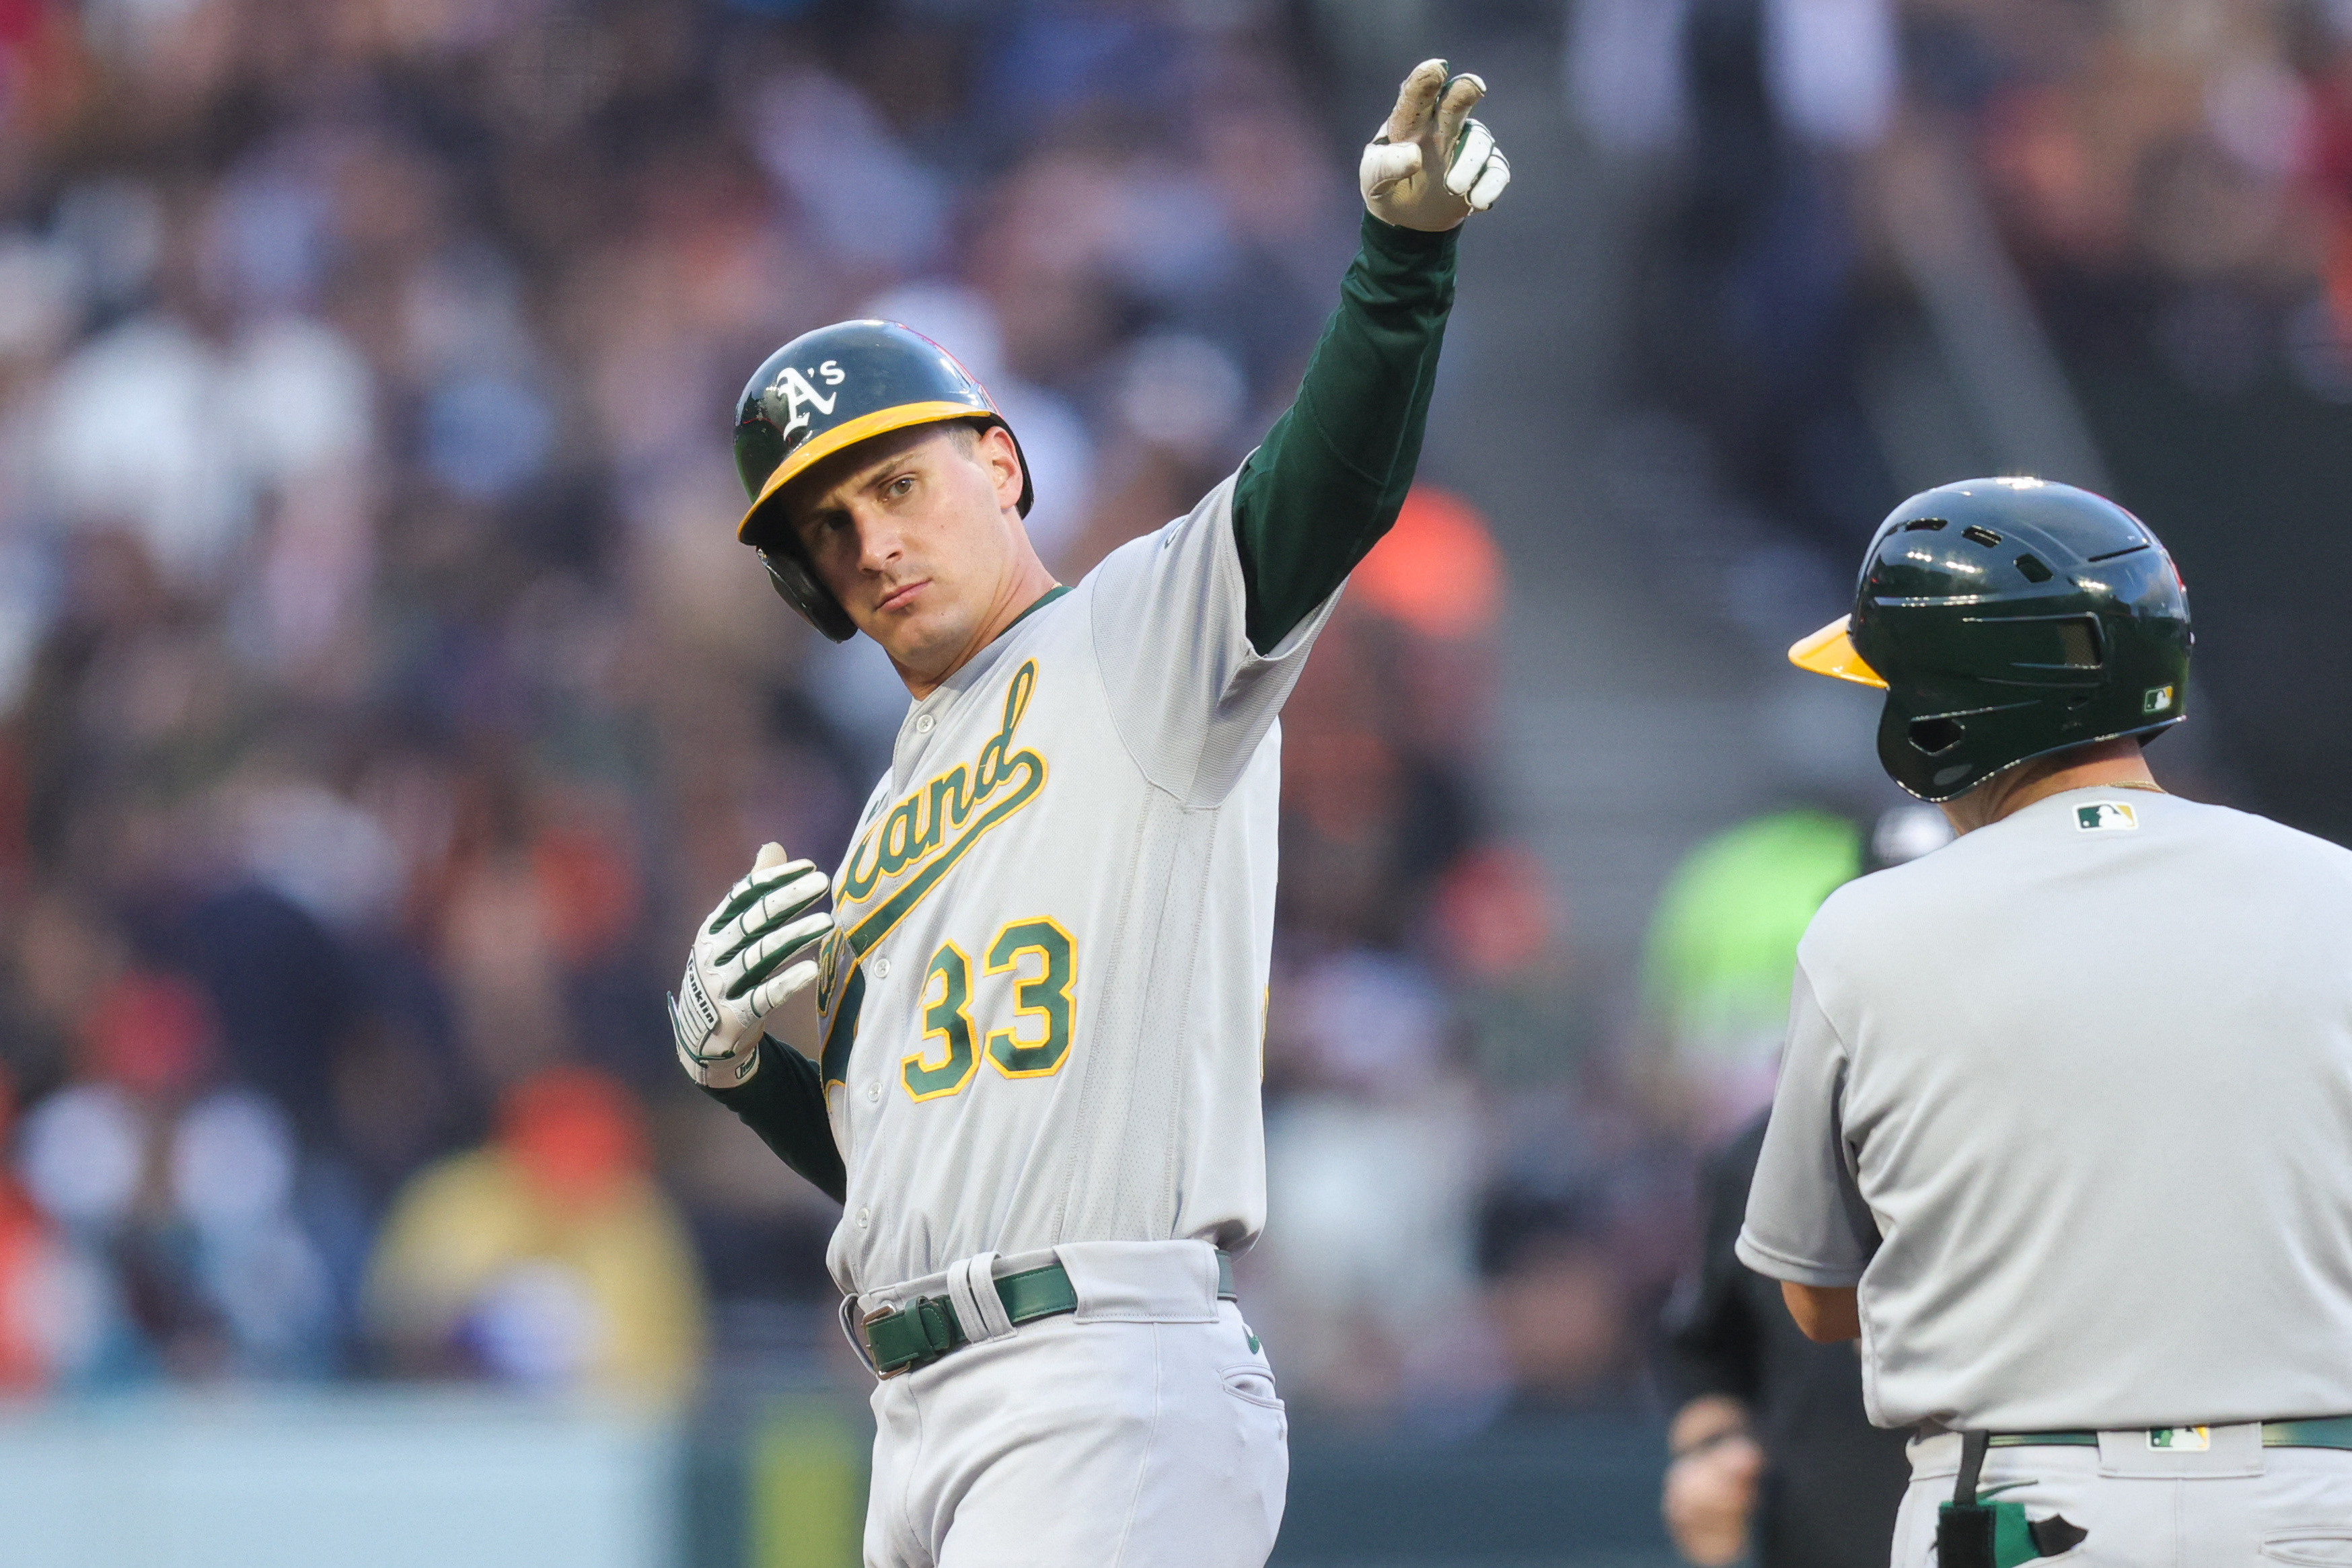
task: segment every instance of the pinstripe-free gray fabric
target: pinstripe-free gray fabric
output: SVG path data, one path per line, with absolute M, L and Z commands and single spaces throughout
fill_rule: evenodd
M 1859 1285 L 1867 1401 L 1874 1421 L 2007 1431 L 2161 1427 L 2352 1413 L 2352 853 L 2257 817 L 2146 791 L 2089 789 L 2054 795 L 1911 863 L 1855 881 L 1830 896 L 1805 936 L 1778 1092 L 1738 1246 L 1742 1260 L 1768 1276 L 1822 1286 Z
M 2211 1433 L 2211 1449 L 2151 1451 L 2145 1430 L 2104 1433 L 2100 1448 L 2032 1447 L 1991 1448 L 1979 1481 L 1979 1496 L 2021 1504 L 2030 1521 L 2058 1515 L 2090 1533 L 2075 1549 L 2041 1562 L 2073 1568 L 2274 1568 L 2277 1563 L 2352 1568 L 2352 1452 L 2302 1448 L 2270 1448 L 2229 1442 L 2237 1434 Z M 1933 1568 L 1936 1510 L 1952 1497 L 1958 1442 L 1948 1437 L 1939 1444 L 1914 1445 L 1914 1478 L 1899 1511 L 1892 1558 L 1893 1568 Z

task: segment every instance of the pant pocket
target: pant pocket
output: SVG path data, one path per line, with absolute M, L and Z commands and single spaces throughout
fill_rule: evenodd
M 2315 1568 L 2352 1568 L 2352 1535 L 2343 1524 L 2333 1523 L 2303 1529 L 2285 1529 L 2264 1533 L 2259 1551 L 2264 1560 Z
M 1274 1411 L 1283 1411 L 1286 1407 L 1278 1394 L 1271 1374 L 1262 1365 L 1245 1364 L 1224 1369 L 1220 1375 L 1225 1392 L 1236 1399 Z

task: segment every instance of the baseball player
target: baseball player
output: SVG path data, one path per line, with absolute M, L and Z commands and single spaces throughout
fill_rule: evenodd
M 1803 937 L 1781 1074 L 1738 1249 L 1744 1262 L 1778 1281 L 1799 1325 L 1815 1340 L 1860 1339 L 1871 1418 L 1917 1431 L 1892 1557 L 1897 1567 L 1984 1568 L 2059 1556 L 2080 1564 L 2185 1565 L 2352 1563 L 2352 853 L 2259 818 L 2167 795 L 2148 774 L 2140 747 L 2182 717 L 2191 639 L 2184 588 L 2163 546 L 2129 513 L 2084 491 L 2030 479 L 1994 479 L 1928 490 L 1896 507 L 1872 540 L 1851 615 L 1791 649 L 1802 667 L 1886 688 L 1877 753 L 1897 784 L 1944 809 L 1961 836 L 1945 849 L 1832 893 Z
M 880 1382 L 865 1561 L 877 1565 L 1261 1564 L 1276 1538 L 1287 1472 L 1286 1416 L 1265 1354 L 1234 1306 L 1230 1262 L 1264 1222 L 1260 1045 L 1276 881 L 1279 709 L 1348 573 L 1391 524 L 1413 474 L 1452 290 L 1457 225 L 1501 193 L 1508 167 L 1470 110 L 1485 86 L 1433 60 L 1415 68 L 1362 164 L 1363 243 L 1295 402 L 1249 459 L 1185 517 L 1115 551 L 1074 588 L 1055 583 L 1022 528 L 1033 495 L 1018 443 L 982 390 L 943 349 L 892 323 L 848 321 L 796 338 L 760 367 L 742 397 L 734 442 L 751 507 L 739 528 L 789 603 L 836 642 L 863 632 L 885 648 L 915 700 L 834 877 L 772 847 L 699 928 L 672 1016 L 684 1068 L 846 1209 L 828 1252 L 851 1338 Z

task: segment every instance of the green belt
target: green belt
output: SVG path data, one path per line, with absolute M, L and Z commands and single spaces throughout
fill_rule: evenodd
M 885 1380 L 931 1364 L 970 1342 L 949 1296 L 919 1297 L 898 1307 L 880 1309 L 864 1317 L 861 1327 L 874 1373 Z M 1019 1324 L 1076 1311 L 1077 1304 L 1075 1290 L 1064 1266 L 1057 1262 L 996 1278 L 993 1283 L 1012 1324 Z M 1217 1254 L 1219 1300 L 1235 1300 L 1231 1257 L 1221 1251 Z
M 2266 1448 L 2309 1448 L 2352 1450 L 2352 1416 L 2270 1422 L 2262 1424 L 2262 1445 Z M 1991 1435 L 1988 1446 L 1994 1448 L 2048 1446 L 2096 1447 L 2098 1432 L 2077 1430 Z

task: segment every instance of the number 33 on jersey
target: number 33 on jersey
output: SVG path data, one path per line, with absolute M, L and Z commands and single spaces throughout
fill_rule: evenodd
M 983 1053 L 991 1066 L 1008 1079 L 1045 1077 L 1058 1071 L 1072 1047 L 1076 940 L 1050 917 L 1008 923 L 997 933 L 986 950 L 985 976 L 1018 975 L 1026 958 L 1035 961 L 1035 972 L 1011 984 L 1012 1010 L 1038 1026 L 1024 1031 L 1009 1027 L 987 1030 L 982 1049 L 974 1049 L 981 1035 L 971 1014 L 972 977 L 970 958 L 952 942 L 941 946 L 926 970 L 922 1020 L 927 1051 L 905 1056 L 898 1076 L 909 1098 L 919 1102 L 959 1093 L 971 1084 Z
M 844 1082 L 866 1000 L 866 970 L 854 970 L 835 998 L 842 964 L 868 951 L 902 925 L 989 831 L 1034 800 L 1045 783 L 1046 766 L 1034 750 L 1016 747 L 1016 735 L 1036 685 L 1034 660 L 1021 664 L 1007 684 L 1000 725 L 971 765 L 958 762 L 908 794 L 877 821 L 873 807 L 837 881 L 844 917 L 821 951 L 817 1001 L 826 1026 L 822 1066 L 826 1089 Z M 1041 916 L 1005 922 L 988 941 L 981 977 L 996 1002 L 976 1024 L 973 963 L 953 939 L 940 943 L 923 970 L 919 997 L 921 1048 L 902 1057 L 897 1076 L 909 1100 L 919 1103 L 959 1094 L 971 1085 L 983 1056 L 1005 1078 L 1041 1078 L 1057 1072 L 1072 1049 L 1076 940 L 1059 921 Z M 878 979 L 890 976 L 890 960 L 877 956 L 871 970 Z

